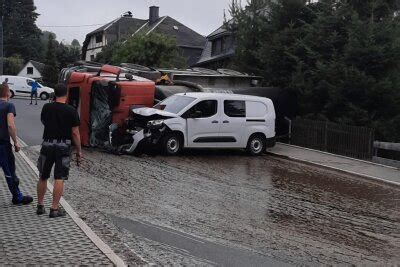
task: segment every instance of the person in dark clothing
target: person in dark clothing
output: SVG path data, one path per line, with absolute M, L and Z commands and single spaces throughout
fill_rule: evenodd
M 26 205 L 32 202 L 33 198 L 30 196 L 24 196 L 19 189 L 19 179 L 16 174 L 15 158 L 12 150 L 12 146 L 10 141 L 10 137 L 12 138 L 14 145 L 15 152 L 20 152 L 20 147 L 18 141 L 14 119 L 16 115 L 15 106 L 9 102 L 10 92 L 7 84 L 4 83 L 0 85 L 0 167 L 3 169 L 7 184 L 12 195 L 12 203 L 16 205 L 21 204 Z
M 41 114 L 41 120 L 44 126 L 43 142 L 38 161 L 38 167 L 40 175 L 37 190 L 38 197 L 37 214 L 40 215 L 45 214 L 44 199 L 47 187 L 47 180 L 49 179 L 51 171 L 54 165 L 54 178 L 55 180 L 53 192 L 53 200 L 49 215 L 52 218 L 65 216 L 67 212 L 58 205 L 63 193 L 64 181 L 68 179 L 70 166 L 72 147 L 74 143 L 76 150 L 77 164 L 79 165 L 82 155 L 80 136 L 79 129 L 80 121 L 79 116 L 75 108 L 67 104 L 67 89 L 65 85 L 59 83 L 55 90 L 56 102 L 44 104 Z

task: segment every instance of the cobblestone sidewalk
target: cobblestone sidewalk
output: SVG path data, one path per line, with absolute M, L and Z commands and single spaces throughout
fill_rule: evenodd
M 113 264 L 105 254 L 94 244 L 69 215 L 65 218 L 50 219 L 47 215 L 37 216 L 35 212 L 36 205 L 34 204 L 27 206 L 12 206 L 11 199 L 3 173 L 0 174 L 0 265 L 18 265 L 22 264 L 59 265 L 111 265 Z M 35 172 L 26 162 L 21 155 L 16 154 L 17 173 L 21 181 L 21 188 L 22 192 L 36 196 L 36 186 L 37 176 Z M 49 191 L 46 196 L 46 200 L 45 204 L 47 211 L 49 210 L 51 198 Z

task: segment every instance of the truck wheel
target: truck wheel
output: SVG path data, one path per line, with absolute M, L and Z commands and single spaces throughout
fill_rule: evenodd
M 250 155 L 257 156 L 261 155 L 266 149 L 266 142 L 265 137 L 260 134 L 254 134 L 249 138 L 247 147 L 247 151 Z
M 15 94 L 12 90 L 10 90 L 11 96 L 11 98 L 14 98 Z
M 183 147 L 183 143 L 180 136 L 176 133 L 172 133 L 174 132 L 167 134 L 163 139 L 162 144 L 162 148 L 165 154 L 168 155 L 178 155 L 181 151 Z
M 49 94 L 44 92 L 40 94 L 40 98 L 43 100 L 48 100 L 49 98 Z

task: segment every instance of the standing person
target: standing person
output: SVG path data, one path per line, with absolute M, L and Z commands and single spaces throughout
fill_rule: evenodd
M 47 182 L 54 164 L 54 181 L 53 200 L 49 215 L 51 218 L 62 217 L 66 215 L 65 210 L 58 205 L 63 193 L 64 181 L 68 179 L 70 166 L 72 147 L 72 143 L 75 145 L 77 162 L 78 166 L 82 156 L 81 143 L 79 130 L 80 120 L 76 109 L 66 103 L 67 99 L 67 87 L 62 84 L 57 84 L 55 91 L 56 102 L 44 104 L 41 115 L 41 120 L 44 126 L 43 142 L 38 162 L 38 167 L 40 174 L 37 190 L 38 197 L 37 214 L 40 215 L 46 213 L 44 206 L 44 198 L 47 187 Z
M 32 89 L 31 87 L 31 100 L 30 105 L 32 105 L 33 98 L 35 95 L 35 99 L 36 103 L 35 105 L 38 105 L 37 98 L 38 94 L 37 90 L 38 90 L 39 85 L 37 81 L 33 81 L 31 85 Z
M 9 79 L 7 78 L 6 77 L 2 84 L 4 85 L 8 85 L 8 83 Z
M 10 92 L 7 84 L 0 84 L 0 166 L 3 170 L 10 191 L 12 195 L 12 203 L 15 205 L 21 204 L 26 205 L 32 202 L 33 198 L 30 196 L 24 196 L 19 189 L 19 180 L 16 174 L 15 158 L 12 150 L 12 146 L 10 142 L 10 137 L 13 139 L 15 152 L 20 152 L 20 147 L 17 138 L 15 123 L 14 119 L 16 115 L 15 107 L 12 103 L 8 102 L 10 97 Z

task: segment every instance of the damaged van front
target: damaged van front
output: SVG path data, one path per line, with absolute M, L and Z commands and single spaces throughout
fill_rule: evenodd
M 132 108 L 124 127 L 118 127 L 115 124 L 110 126 L 110 143 L 112 147 L 118 147 L 118 151 L 122 153 L 133 154 L 137 153 L 145 148 L 148 149 L 154 149 L 158 147 L 163 147 L 161 143 L 164 142 L 166 137 L 172 134 L 176 135 L 177 129 L 184 133 L 184 119 L 178 114 L 195 100 L 195 98 L 183 96 L 174 95 L 153 107 L 154 108 Z M 182 138 L 181 140 L 176 140 L 176 142 L 169 140 L 168 146 L 172 153 L 180 151 L 183 148 L 183 135 L 175 138 Z M 177 147 L 179 143 L 181 146 Z

